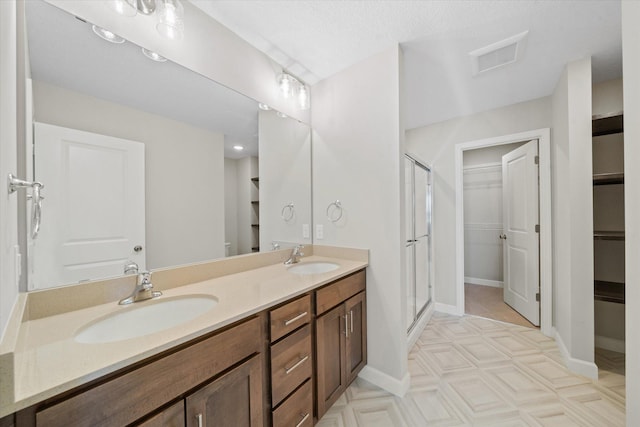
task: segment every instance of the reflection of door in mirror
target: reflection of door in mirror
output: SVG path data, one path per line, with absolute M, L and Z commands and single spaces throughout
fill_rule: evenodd
M 46 124 L 35 123 L 35 176 L 40 180 L 47 183 L 45 214 L 47 225 L 43 227 L 38 239 L 32 242 L 34 272 L 31 276 L 30 289 L 37 289 L 88 280 L 97 277 L 119 276 L 128 260 L 137 263 L 140 269 L 145 269 L 145 209 L 144 144 L 138 142 Z M 133 247 L 142 247 L 136 252 Z

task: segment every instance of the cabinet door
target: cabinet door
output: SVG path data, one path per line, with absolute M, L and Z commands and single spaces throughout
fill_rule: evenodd
M 317 400 L 318 420 L 338 398 L 344 390 L 346 383 L 346 370 L 344 364 L 346 355 L 345 351 L 346 337 L 345 304 L 338 306 L 317 318 L 316 344 L 317 354 Z
M 258 427 L 262 425 L 263 415 L 262 392 L 262 366 L 261 355 L 257 355 L 241 365 L 186 398 L 187 412 L 187 427 L 203 427 L 207 426 L 226 427 Z
M 159 413 L 142 423 L 137 426 L 139 427 L 184 427 L 185 423 L 184 400 L 180 400 L 180 401 Z
M 348 335 L 346 342 L 346 358 L 347 384 L 351 383 L 366 363 L 367 357 L 366 311 L 366 293 L 362 292 L 351 298 L 345 302 L 345 310 L 347 323 Z

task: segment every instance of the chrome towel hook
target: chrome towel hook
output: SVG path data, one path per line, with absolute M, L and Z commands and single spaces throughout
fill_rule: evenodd
M 341 219 L 343 214 L 343 208 L 341 203 L 338 199 L 328 205 L 326 211 L 326 215 L 328 220 L 335 223 Z
M 41 191 L 45 186 L 41 183 L 36 181 L 32 182 L 22 180 L 17 178 L 11 173 L 8 176 L 8 193 L 11 194 L 22 188 L 32 188 L 32 194 L 27 196 L 27 198 L 32 200 L 31 223 L 31 238 L 36 240 L 40 228 L 42 216 L 42 201 L 45 197 L 41 195 Z
M 282 219 L 286 222 L 288 222 L 293 219 L 293 218 L 295 214 L 295 209 L 294 204 L 295 203 L 291 202 L 290 203 L 286 205 L 282 208 L 281 215 Z

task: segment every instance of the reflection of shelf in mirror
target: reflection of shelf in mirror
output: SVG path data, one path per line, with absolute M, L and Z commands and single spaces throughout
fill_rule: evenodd
M 256 227 L 256 228 L 260 226 L 259 224 L 251 224 L 252 227 Z
M 251 204 L 259 204 L 259 201 L 251 201 Z
M 624 231 L 594 231 L 594 239 L 597 240 L 617 240 L 621 241 L 625 239 L 625 235 Z
M 603 185 L 624 184 L 624 173 L 602 173 L 598 174 L 593 174 L 593 185 Z
M 597 300 L 610 302 L 617 303 L 625 303 L 625 285 L 624 283 L 595 280 L 594 283 L 594 298 Z
M 614 113 L 615 114 L 595 116 L 592 119 L 592 136 L 600 136 L 614 134 L 623 132 L 623 116 L 622 112 Z
M 259 177 L 255 177 L 251 178 L 251 181 L 254 182 L 259 182 Z
M 253 247 L 251 248 L 252 252 L 259 252 L 259 246 L 255 246 L 257 247 Z

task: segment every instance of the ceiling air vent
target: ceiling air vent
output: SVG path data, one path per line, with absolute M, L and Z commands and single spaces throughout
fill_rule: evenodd
M 472 73 L 474 76 L 479 74 L 514 62 L 522 56 L 524 45 L 524 41 L 529 31 L 526 31 L 479 49 L 477 49 L 469 53 L 472 66 Z

